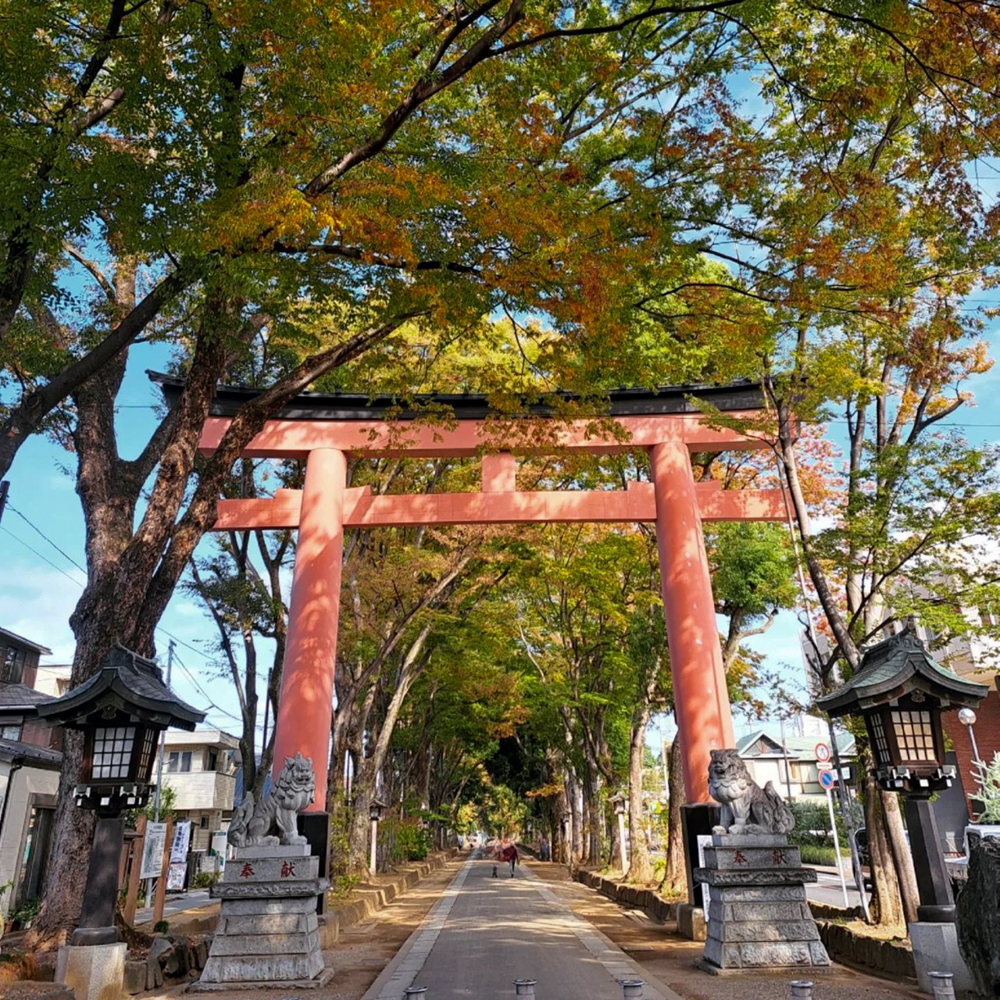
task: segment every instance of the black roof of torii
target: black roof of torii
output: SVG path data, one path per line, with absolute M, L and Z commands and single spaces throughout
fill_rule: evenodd
M 332 392 L 303 392 L 273 415 L 277 418 L 299 420 L 375 420 L 382 419 L 411 420 L 426 415 L 425 411 L 432 407 L 447 407 L 452 417 L 459 420 L 481 420 L 497 413 L 490 407 L 487 395 L 470 393 L 442 394 L 417 394 L 405 400 L 389 395 L 370 396 L 366 394 Z M 611 390 L 605 395 L 609 402 L 608 415 L 613 416 L 688 414 L 702 412 L 696 400 L 701 399 L 720 411 L 761 410 L 765 404 L 759 384 L 746 380 L 722 385 L 696 384 L 660 387 L 655 389 L 621 388 Z M 242 405 L 259 394 L 263 390 L 219 385 L 210 408 L 210 416 L 233 417 Z M 150 380 L 159 385 L 168 403 L 172 405 L 180 395 L 186 383 L 184 378 L 147 370 Z M 531 416 L 555 416 L 554 407 L 538 402 L 524 407 Z M 582 398 L 576 393 L 560 392 L 557 397 L 567 402 Z

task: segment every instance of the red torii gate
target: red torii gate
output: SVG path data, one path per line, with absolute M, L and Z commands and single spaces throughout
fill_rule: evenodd
M 760 390 L 750 384 L 615 391 L 610 394 L 610 416 L 625 435 L 603 434 L 590 419 L 560 424 L 552 444 L 514 446 L 520 453 L 578 449 L 597 454 L 644 450 L 650 454 L 652 483 L 637 483 L 622 491 L 517 491 L 515 483 L 515 458 L 513 452 L 482 453 L 497 447 L 485 398 L 472 395 L 423 397 L 421 401 L 449 405 L 455 418 L 446 425 L 408 424 L 418 414 L 397 410 L 394 400 L 341 394 L 302 394 L 265 425 L 243 455 L 307 461 L 303 490 L 278 490 L 273 499 L 219 500 L 215 531 L 298 528 L 281 694 L 276 722 L 274 760 L 301 753 L 315 761 L 317 795 L 312 811 L 325 809 L 329 737 L 337 643 L 344 528 L 464 523 L 579 522 L 655 522 L 677 718 L 682 743 L 686 801 L 708 802 L 707 773 L 711 749 L 733 746 L 735 742 L 701 522 L 786 519 L 781 490 L 722 491 L 716 483 L 695 483 L 689 454 L 762 448 L 764 443 L 731 430 L 708 427 L 692 395 L 733 416 L 761 410 Z M 347 456 L 471 457 L 482 454 L 482 489 L 476 493 L 374 496 L 368 488 L 346 487 Z M 256 392 L 220 386 L 200 439 L 202 453 L 213 453 L 238 407 Z M 181 390 L 181 381 L 151 373 L 170 400 Z

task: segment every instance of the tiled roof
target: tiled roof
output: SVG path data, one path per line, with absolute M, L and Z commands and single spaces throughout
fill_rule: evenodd
M 203 721 L 205 714 L 175 697 L 163 682 L 161 669 L 153 662 L 118 645 L 108 654 L 95 674 L 60 698 L 51 700 L 39 706 L 39 715 L 61 724 L 109 704 L 119 705 L 124 702 L 139 710 L 140 715 L 145 714 L 146 719 L 163 725 L 193 730 L 197 724 Z
M 0 756 L 9 759 L 21 758 L 30 763 L 57 768 L 61 766 L 62 758 L 62 753 L 56 750 L 40 747 L 26 742 L 0 739 Z
M 865 652 L 854 676 L 836 691 L 817 700 L 817 704 L 831 715 L 841 715 L 888 701 L 901 695 L 904 687 L 915 687 L 958 706 L 977 704 L 988 692 L 988 687 L 963 679 L 934 660 L 919 637 L 909 628 L 871 647 Z
M 736 750 L 742 755 L 749 757 L 772 756 L 781 758 L 783 754 L 782 741 L 763 730 L 759 730 L 737 740 Z M 790 760 L 816 761 L 815 746 L 820 743 L 828 743 L 828 738 L 804 736 L 787 736 L 784 741 L 784 747 Z M 855 751 L 855 740 L 852 734 L 845 732 L 836 733 L 838 754 L 851 757 Z M 773 746 L 773 752 L 765 755 L 749 751 L 762 738 Z
M 20 644 L 28 647 L 46 655 L 51 655 L 52 651 L 47 647 L 3 628 L 0 628 L 0 638 L 4 638 L 13 640 Z
M 0 710 L 7 710 L 25 708 L 33 708 L 40 703 L 53 700 L 52 696 L 36 690 L 22 683 L 0 683 Z

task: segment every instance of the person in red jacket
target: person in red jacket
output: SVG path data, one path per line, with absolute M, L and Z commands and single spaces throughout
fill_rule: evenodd
M 514 870 L 518 860 L 518 853 L 515 845 L 511 843 L 503 847 L 502 856 L 502 860 L 509 863 L 510 871 L 510 877 L 514 878 Z

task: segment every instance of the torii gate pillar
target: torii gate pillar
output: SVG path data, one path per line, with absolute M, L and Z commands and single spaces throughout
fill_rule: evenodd
M 656 444 L 650 450 L 656 512 L 656 530 L 663 600 L 674 690 L 675 713 L 681 742 L 686 803 L 708 802 L 707 777 L 711 751 L 736 745 L 719 639 L 707 556 L 688 449 L 680 444 Z
M 346 453 L 332 448 L 318 448 L 308 452 L 288 617 L 289 625 L 282 674 L 281 692 L 275 724 L 274 760 L 277 774 L 286 757 L 294 757 L 297 751 L 313 760 L 316 784 L 315 799 L 306 812 L 318 812 L 326 810 L 329 747 L 342 572 L 344 497 L 346 486 Z

